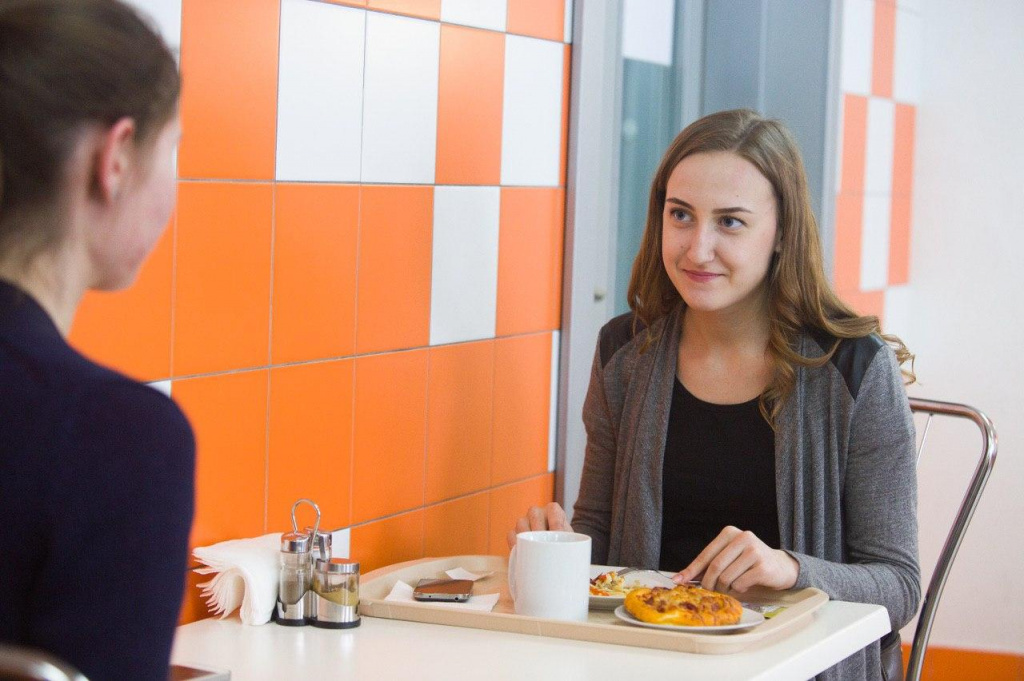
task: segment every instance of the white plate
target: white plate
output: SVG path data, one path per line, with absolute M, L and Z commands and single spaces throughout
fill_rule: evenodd
M 660 624 L 644 622 L 637 619 L 627 611 L 623 605 L 615 608 L 614 613 L 618 618 L 630 624 L 643 627 L 695 633 L 720 633 L 750 628 L 765 621 L 765 617 L 759 613 L 744 607 L 742 611 L 740 623 L 729 625 L 703 626 L 685 626 L 666 624 Z
M 625 576 L 625 584 L 630 587 L 663 587 L 670 588 L 676 585 L 667 575 L 661 575 L 653 571 L 641 571 L 634 573 L 630 573 Z M 621 595 L 602 596 L 598 595 L 589 595 L 589 609 L 600 610 L 613 610 L 617 607 L 623 605 L 625 596 Z M 603 566 L 591 566 L 591 579 L 595 578 L 603 573 L 625 569 Z

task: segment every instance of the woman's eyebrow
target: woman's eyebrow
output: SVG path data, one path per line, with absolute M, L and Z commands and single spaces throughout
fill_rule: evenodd
M 737 213 L 735 212 L 754 213 L 750 210 L 739 206 L 730 207 L 715 209 L 711 212 L 714 214 Z M 690 210 L 694 210 L 693 206 L 678 198 L 670 197 L 666 199 L 666 203 L 670 203 L 679 205 Z

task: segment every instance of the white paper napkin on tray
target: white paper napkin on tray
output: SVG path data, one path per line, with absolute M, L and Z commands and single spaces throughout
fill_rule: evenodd
M 471 595 L 469 600 L 465 602 L 418 601 L 413 598 L 413 587 L 401 581 L 397 581 L 389 594 L 383 600 L 391 602 L 404 602 L 437 607 L 467 610 L 491 611 L 498 602 L 500 594 L 496 593 L 479 595 Z
M 259 625 L 267 623 L 271 619 L 277 598 L 281 533 L 272 533 L 260 537 L 226 541 L 206 547 L 198 547 L 193 550 L 193 556 L 205 566 L 194 570 L 199 574 L 214 574 L 213 579 L 198 585 L 211 612 L 223 619 L 239 608 L 242 622 L 249 625 Z

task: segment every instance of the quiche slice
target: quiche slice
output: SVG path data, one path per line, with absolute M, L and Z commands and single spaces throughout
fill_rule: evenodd
M 735 624 L 739 622 L 742 614 L 742 606 L 738 600 L 728 595 L 689 585 L 680 585 L 670 589 L 661 587 L 633 589 L 626 597 L 624 602 L 625 610 L 643 622 L 681 626 L 710 626 Z

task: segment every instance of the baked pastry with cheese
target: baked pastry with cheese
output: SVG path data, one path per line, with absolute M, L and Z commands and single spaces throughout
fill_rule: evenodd
M 680 585 L 670 589 L 659 587 L 634 589 L 627 594 L 624 603 L 625 609 L 639 620 L 650 623 L 683 626 L 710 626 L 735 624 L 739 622 L 742 614 L 742 606 L 738 600 L 728 595 L 689 585 Z

